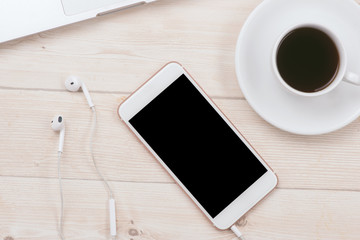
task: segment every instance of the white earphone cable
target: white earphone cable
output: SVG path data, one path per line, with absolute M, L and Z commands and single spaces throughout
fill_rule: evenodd
M 237 237 L 237 238 L 241 240 L 245 240 L 245 238 L 241 232 L 237 227 L 235 224 L 229 228 L 232 230 Z
M 97 166 L 94 155 L 93 150 L 93 140 L 96 128 L 97 120 L 96 111 L 94 106 L 91 108 L 93 112 L 93 121 L 91 131 L 90 141 L 89 146 L 92 160 L 95 168 L 100 178 L 103 182 L 109 195 L 109 199 L 113 199 L 113 194 L 111 189 L 108 183 L 101 173 Z
M 89 146 L 92 160 L 95 168 L 100 178 L 103 182 L 107 191 L 108 191 L 109 199 L 109 214 L 110 222 L 109 220 L 110 226 L 110 232 L 111 238 L 112 240 L 116 240 L 116 218 L 115 201 L 113 197 L 113 193 L 108 183 L 101 173 L 96 163 L 93 151 L 93 140 L 96 128 L 97 120 L 96 111 L 94 106 L 91 107 L 91 108 L 93 112 L 93 122 L 91 132 L 90 142 Z
M 58 153 L 58 159 L 57 163 L 58 171 L 59 191 L 60 191 L 60 206 L 61 204 L 59 223 L 59 235 L 61 239 L 62 240 L 64 240 L 63 228 L 63 224 L 64 206 L 63 191 L 62 186 L 61 169 L 61 157 L 62 153 L 60 150 Z

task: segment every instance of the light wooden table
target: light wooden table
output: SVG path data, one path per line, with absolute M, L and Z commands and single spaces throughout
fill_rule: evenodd
M 67 128 L 62 166 L 64 178 L 65 210 L 65 235 L 67 239 L 108 239 L 107 196 L 102 183 L 98 178 L 90 159 L 88 146 L 91 114 L 82 93 L 70 93 L 65 90 L 63 83 L 68 74 L 76 74 L 85 80 L 97 107 L 99 124 L 94 147 L 99 166 L 114 190 L 117 203 L 117 215 L 119 239 L 124 240 L 210 239 L 227 240 L 235 238 L 230 231 L 217 231 L 117 117 L 116 110 L 120 102 L 150 76 L 167 62 L 173 60 L 181 62 L 278 174 L 280 182 L 274 192 L 245 216 L 238 224 L 249 240 L 272 239 L 287 240 L 332 239 L 355 240 L 360 239 L 360 119 L 335 133 L 311 137 L 294 135 L 278 130 L 263 120 L 249 107 L 238 86 L 234 68 L 234 53 L 237 36 L 247 16 L 259 4 L 261 0 L 189 1 L 162 0 L 151 4 L 39 34 L 0 45 L 0 240 L 58 239 L 57 226 L 59 211 L 59 202 L 57 172 L 57 159 L 58 135 L 52 131 L 49 125 L 53 115 L 60 113 L 65 116 Z

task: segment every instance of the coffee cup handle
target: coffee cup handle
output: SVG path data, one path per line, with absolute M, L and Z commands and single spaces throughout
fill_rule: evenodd
M 359 75 L 356 74 L 351 72 L 347 72 L 345 75 L 343 80 L 350 83 L 357 85 L 360 85 L 360 79 Z

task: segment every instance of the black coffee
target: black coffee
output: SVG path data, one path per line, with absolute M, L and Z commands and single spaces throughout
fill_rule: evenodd
M 336 46 L 332 39 L 325 33 L 317 29 L 309 27 L 302 27 L 289 32 L 283 39 L 278 48 L 276 59 L 278 70 L 284 81 L 293 88 L 299 91 L 310 93 L 322 90 L 331 84 L 337 74 L 339 67 L 339 54 Z

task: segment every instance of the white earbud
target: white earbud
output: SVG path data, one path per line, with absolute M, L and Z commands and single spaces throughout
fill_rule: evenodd
M 60 115 L 56 115 L 51 122 L 51 127 L 54 131 L 58 131 L 60 132 L 59 141 L 59 145 L 58 152 L 63 152 L 64 139 L 65 135 L 65 125 L 63 117 Z
M 88 103 L 90 108 L 94 107 L 94 105 L 92 101 L 89 93 L 84 83 L 75 76 L 70 76 L 66 79 L 65 84 L 65 86 L 68 91 L 75 92 L 79 90 L 80 88 L 81 87 L 84 94 Z

